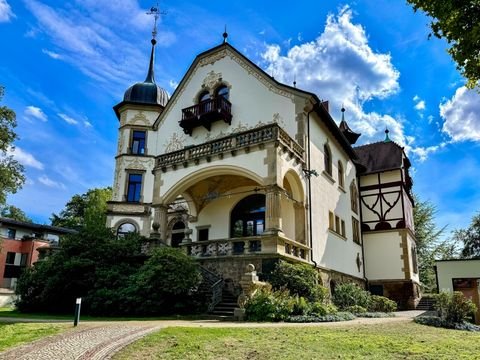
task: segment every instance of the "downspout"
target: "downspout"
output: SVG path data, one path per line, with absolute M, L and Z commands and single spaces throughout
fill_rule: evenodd
M 312 223 L 312 203 L 311 178 L 312 174 L 309 172 L 307 173 L 308 185 L 308 193 L 309 227 L 309 239 L 310 245 L 311 259 L 316 269 L 318 266 L 313 257 L 313 246 Z M 311 150 L 310 133 L 310 113 L 314 111 L 316 104 L 314 104 L 312 109 L 307 113 L 307 136 L 308 140 L 307 163 L 308 171 L 312 170 L 311 169 L 311 165 L 310 154 Z

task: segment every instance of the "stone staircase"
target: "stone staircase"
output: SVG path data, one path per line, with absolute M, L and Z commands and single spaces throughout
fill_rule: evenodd
M 430 297 L 422 297 L 419 303 L 417 304 L 416 309 L 417 310 L 422 310 L 429 311 L 434 310 L 434 308 L 436 301 L 434 298 Z
M 234 316 L 234 308 L 238 307 L 237 302 L 237 298 L 227 290 L 223 289 L 222 294 L 222 299 L 213 309 L 210 314 L 217 316 L 224 317 L 229 317 L 229 318 Z

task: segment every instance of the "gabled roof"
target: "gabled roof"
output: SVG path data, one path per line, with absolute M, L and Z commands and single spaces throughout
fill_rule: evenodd
M 392 141 L 383 141 L 356 147 L 354 149 L 360 162 L 366 169 L 364 174 L 374 173 L 388 170 L 399 169 L 403 167 L 404 152 L 402 147 Z M 407 168 L 409 164 L 408 159 L 405 157 Z
M 47 232 L 58 234 L 73 234 L 78 232 L 75 230 L 66 228 L 47 225 L 44 225 L 26 222 L 15 220 L 10 218 L 0 217 L 0 225 L 7 225 L 14 226 L 20 228 L 24 228 L 36 231 Z
M 318 98 L 316 94 L 294 87 L 280 83 L 245 56 L 230 44 L 226 42 L 219 45 L 197 55 L 172 95 L 164 110 L 157 119 L 154 126 L 158 126 L 163 118 L 167 116 L 172 106 L 176 103 L 176 99 L 185 85 L 188 79 L 201 61 L 212 55 L 223 51 L 230 52 L 235 56 L 244 61 L 254 69 L 264 80 L 269 82 L 274 87 L 283 91 L 310 99 L 313 104 L 313 110 L 316 112 L 347 154 L 355 161 L 357 157 L 350 143 L 340 130 L 328 111 L 324 106 L 322 101 Z M 213 58 L 212 62 L 217 61 Z

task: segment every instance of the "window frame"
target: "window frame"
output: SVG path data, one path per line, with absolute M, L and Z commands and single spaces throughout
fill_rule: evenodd
M 343 189 L 345 184 L 345 172 L 342 161 L 340 160 L 338 160 L 337 168 L 337 172 L 338 180 L 339 187 Z
M 125 202 L 132 203 L 142 203 L 143 201 L 143 189 L 144 175 L 145 171 L 127 171 L 126 174 L 126 181 L 125 198 Z M 139 183 L 140 188 L 138 198 L 138 200 L 131 200 L 129 199 L 130 189 L 132 184 L 130 178 L 131 176 L 135 176 L 136 175 L 141 177 L 141 181 Z M 135 182 L 136 185 L 139 182 Z M 136 191 L 134 191 L 135 195 Z
M 223 97 L 225 100 L 229 101 L 230 95 L 230 89 L 227 85 L 223 84 L 220 84 L 215 90 L 215 96 L 216 98 Z M 224 89 L 226 90 L 226 94 L 220 94 L 221 89 L 222 90 Z
M 11 240 L 15 240 L 16 239 L 16 235 L 17 229 L 13 228 L 7 228 L 7 238 Z
M 324 146 L 324 162 L 325 172 L 332 177 L 332 153 L 329 145 L 327 144 L 329 143 L 325 143 Z
M 144 129 L 134 128 L 131 129 L 130 144 L 130 154 L 133 155 L 138 155 L 142 156 L 147 155 L 147 141 L 148 131 Z M 139 151 L 134 151 L 134 145 L 136 140 L 135 133 L 143 133 L 144 137 L 143 138 L 143 152 Z
M 358 215 L 359 207 L 359 195 L 355 180 L 352 180 L 351 184 L 350 185 L 350 195 L 351 209 L 354 213 Z
M 120 237 L 124 237 L 129 234 L 132 233 L 138 233 L 138 229 L 136 225 L 134 223 L 127 220 L 126 220 L 120 224 L 117 228 L 116 234 L 117 238 Z M 121 227 L 125 225 L 132 225 L 134 229 L 134 231 L 120 231 Z

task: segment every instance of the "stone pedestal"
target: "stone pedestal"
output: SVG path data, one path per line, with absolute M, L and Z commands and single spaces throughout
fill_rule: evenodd
M 245 317 L 245 305 L 249 298 L 254 295 L 257 290 L 259 286 L 265 285 L 266 283 L 258 281 L 258 277 L 255 270 L 255 266 L 252 264 L 247 264 L 246 271 L 239 282 L 242 289 L 242 292 L 238 298 L 237 303 L 239 307 L 234 309 L 234 318 L 239 321 L 243 321 Z

